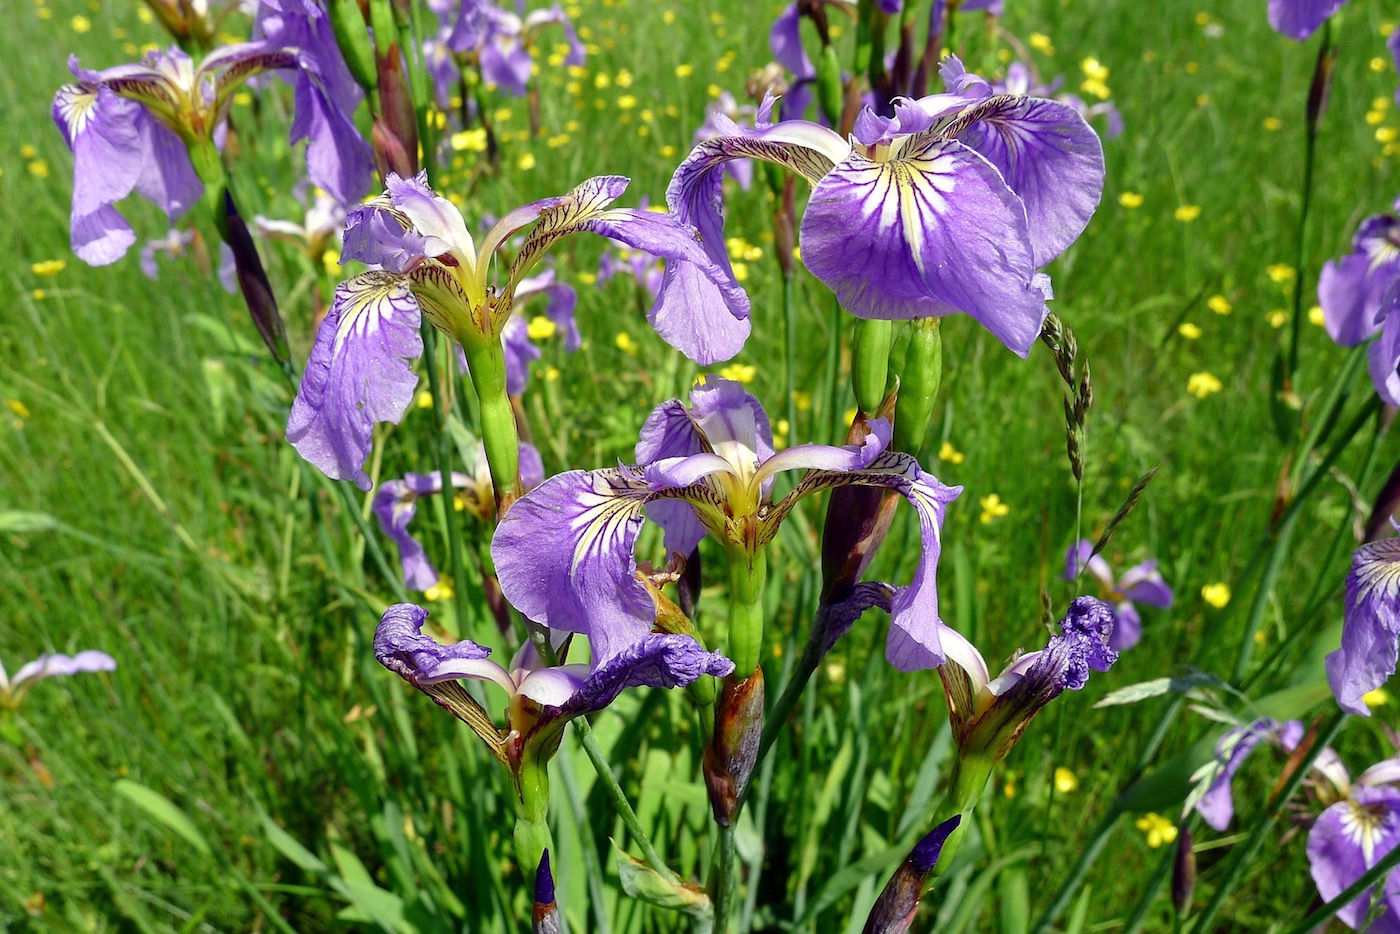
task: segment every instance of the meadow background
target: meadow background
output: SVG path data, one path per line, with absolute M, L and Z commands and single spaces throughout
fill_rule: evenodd
M 185 258 L 145 279 L 133 251 L 114 268 L 89 269 L 67 249 L 71 159 L 47 112 L 71 51 L 101 69 L 166 40 L 137 3 L 13 0 L 0 44 L 0 392 L 0 656 L 10 671 L 43 651 L 105 650 L 119 661 L 115 673 L 44 682 L 0 725 L 0 931 L 271 930 L 273 913 L 294 931 L 407 923 L 421 930 L 513 930 L 506 778 L 469 734 L 375 663 L 368 642 L 390 591 L 328 487 L 311 481 L 280 437 L 289 396 L 241 306 Z M 1398 195 L 1394 72 L 1384 52 L 1385 4 L 1353 0 L 1337 23 L 1335 89 L 1319 135 L 1317 181 L 1302 283 L 1276 267 L 1294 263 L 1306 96 L 1317 40 L 1300 47 L 1268 29 L 1264 2 L 1009 0 L 1000 36 L 964 15 L 955 42 L 983 75 L 1004 67 L 997 51 L 1018 42 L 1044 77 L 1084 81 L 1084 59 L 1100 62 L 1127 130 L 1105 143 L 1108 171 L 1103 204 L 1084 236 L 1053 267 L 1057 314 L 1077 332 L 1095 382 L 1081 510 L 1086 537 L 1102 529 L 1138 478 L 1155 465 L 1157 477 L 1106 553 L 1116 567 L 1154 556 L 1178 600 L 1170 611 L 1145 610 L 1144 639 L 1106 676 L 1050 705 L 995 777 L 972 844 L 926 902 L 936 930 L 1028 930 L 1106 816 L 1123 814 L 1061 925 L 1083 930 L 1170 929 L 1167 898 L 1138 902 L 1173 850 L 1146 831 L 1177 820 L 1191 748 L 1198 761 L 1221 726 L 1163 699 L 1091 710 L 1106 691 L 1196 666 L 1263 697 L 1284 690 L 1288 716 L 1306 716 L 1333 703 L 1318 683 L 1321 655 L 1338 643 L 1341 584 L 1357 521 L 1400 452 L 1395 437 L 1361 435 L 1303 510 L 1270 590 L 1252 615 L 1259 561 L 1291 445 L 1279 440 L 1272 375 L 1295 285 L 1310 308 L 1319 262 L 1346 251 L 1356 223 Z M 896 674 L 883 663 L 884 624 L 872 613 L 828 659 L 761 776 L 753 813 L 769 846 L 759 875 L 744 918 L 756 930 L 840 930 L 873 897 L 889 863 L 871 862 L 919 818 L 946 765 L 949 738 L 937 676 Z M 541 135 L 530 138 L 527 102 L 502 100 L 492 115 L 504 142 L 498 171 L 465 152 L 436 182 L 478 218 L 608 172 L 633 178 L 625 203 L 658 202 L 709 101 L 765 62 L 774 3 L 570 0 L 591 54 L 581 76 L 541 63 Z M 967 491 L 947 515 L 941 576 L 943 614 L 992 658 L 1041 644 L 1041 587 L 1060 608 L 1078 591 L 1060 579 L 1079 504 L 1064 452 L 1061 382 L 1044 346 L 1022 363 L 965 317 L 945 322 L 945 378 L 924 466 Z M 602 243 L 575 238 L 557 267 L 579 290 L 583 351 L 547 347 L 525 405 L 549 473 L 626 458 L 652 405 L 685 391 L 698 371 L 653 334 L 629 283 L 592 284 Z M 780 289 L 762 184 L 730 198 L 729 234 L 746 239 L 756 335 L 736 361 L 795 440 L 835 441 L 852 401 L 827 359 L 835 320 L 826 289 L 800 273 L 793 405 L 787 407 Z M 680 869 L 700 865 L 707 811 L 687 742 L 669 736 L 679 699 L 642 692 L 596 718 L 595 728 L 645 821 L 670 829 L 662 847 Z M 557 761 L 555 808 L 584 832 L 560 834 L 562 904 L 617 873 L 606 840 L 618 831 L 586 760 L 573 751 Z M 1225 906 L 1225 926 L 1282 929 L 1315 901 L 1299 834 L 1268 848 Z M 771 577 L 770 676 L 801 649 L 815 603 L 818 503 L 781 534 L 782 572 Z M 326 271 L 275 245 L 265 250 L 299 358 L 309 347 L 310 313 Z M 300 217 L 289 190 L 297 169 L 276 128 L 251 133 L 263 202 L 243 212 Z M 1355 357 L 1306 325 L 1298 392 L 1310 407 Z M 1356 771 L 1388 754 L 1397 707 L 1381 706 L 1371 721 L 1350 720 L 1339 746 Z M 1240 775 L 1237 828 L 1249 829 L 1279 769 L 1263 755 Z M 917 528 L 901 514 L 875 568 L 907 575 Z M 1167 778 L 1118 797 L 1138 776 L 1138 754 L 1160 724 Z M 1201 899 L 1219 882 L 1210 870 L 1238 835 L 1197 834 Z M 618 902 L 606 907 L 618 929 L 667 930 L 674 917 Z M 430 469 L 427 443 L 394 448 L 379 475 Z M 143 237 L 163 232 L 154 210 L 134 200 L 124 207 Z M 411 409 L 401 432 L 427 438 L 431 413 Z M 148 790 L 173 803 L 182 816 L 153 820 Z M 594 930 L 594 917 L 570 908 L 574 930 Z M 457 600 L 472 601 L 473 582 L 457 580 Z M 1348 413 L 1370 394 L 1360 377 Z

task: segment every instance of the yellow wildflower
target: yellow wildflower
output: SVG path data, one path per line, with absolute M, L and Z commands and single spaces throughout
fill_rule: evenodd
M 1267 131 L 1279 131 L 1282 127 L 1282 122 L 1278 117 L 1269 116 L 1264 119 L 1263 126 Z
M 31 264 L 31 270 L 34 275 L 42 277 L 50 277 L 56 275 L 66 267 L 66 262 L 61 259 L 50 259 Z
M 965 455 L 956 449 L 950 441 L 944 441 L 941 445 L 938 454 L 939 460 L 946 463 L 955 464 L 959 464 L 963 463 L 965 459 Z
M 1370 708 L 1381 706 L 1388 704 L 1391 700 L 1390 696 L 1386 690 L 1383 688 L 1377 688 L 1362 695 L 1362 701 Z
M 47 162 L 41 159 L 37 159 L 29 162 L 27 166 L 29 172 L 36 177 L 42 179 L 48 178 L 49 170 Z
M 980 504 L 982 508 L 981 519 L 982 524 L 990 524 L 995 520 L 1009 514 L 1009 507 L 996 493 L 980 498 Z
M 525 152 L 518 157 L 517 162 L 517 168 L 522 171 L 526 171 L 531 170 L 537 166 L 537 160 L 533 153 Z
M 724 367 L 719 371 L 718 375 L 723 378 L 736 381 L 745 384 L 752 382 L 756 375 L 756 367 L 751 365 L 734 363 Z
M 1054 55 L 1054 49 L 1052 41 L 1047 35 L 1037 32 L 1033 32 L 1028 39 L 1030 46 L 1034 49 L 1046 55 Z
M 70 26 L 75 33 L 82 34 L 89 32 L 93 26 L 90 19 L 83 15 L 74 15 L 70 21 Z
M 1077 790 L 1079 785 L 1077 777 L 1071 770 L 1063 767 L 1057 767 L 1053 774 L 1053 781 L 1056 792 L 1063 795 L 1072 793 Z
M 487 148 L 487 136 L 485 128 L 476 128 L 453 133 L 450 138 L 450 145 L 454 151 L 484 152 Z
M 450 579 L 442 577 L 439 581 L 424 591 L 424 596 L 427 601 L 434 602 L 451 599 L 455 593 L 453 585 Z
M 1233 309 L 1232 304 L 1223 295 L 1217 294 L 1210 297 L 1207 301 L 1207 307 L 1212 311 L 1220 315 L 1229 315 Z
M 1325 322 L 1325 315 L 1320 305 L 1312 305 L 1308 311 L 1308 319 L 1311 324 L 1318 326 L 1323 326 Z
M 1283 327 L 1288 320 L 1289 316 L 1285 310 L 1281 309 L 1270 310 L 1266 316 L 1269 324 L 1275 329 Z
M 537 315 L 528 321 L 527 330 L 527 336 L 532 340 L 543 340 L 554 336 L 557 331 L 557 325 L 549 318 L 543 315 Z
M 1201 591 L 1202 598 L 1210 605 L 1218 609 L 1223 608 L 1228 604 L 1231 598 L 1231 591 L 1228 584 L 1221 582 L 1204 585 Z
M 544 373 L 544 378 L 546 382 L 555 382 L 560 378 L 561 372 L 557 367 L 551 365 L 545 368 Z
M 1176 220 L 1185 223 L 1189 223 L 1199 218 L 1202 209 L 1198 205 L 1188 204 L 1177 208 L 1174 215 Z
M 21 158 L 28 160 L 36 159 L 39 153 L 37 147 L 31 144 L 25 144 L 21 146 L 19 151 Z
M 1223 386 L 1219 379 L 1209 372 L 1203 371 L 1189 375 L 1187 389 L 1188 393 L 1198 398 L 1203 399 L 1221 390 Z
M 794 407 L 801 412 L 806 412 L 811 410 L 812 406 L 812 396 L 810 392 L 794 390 L 792 396 Z
M 421 390 L 416 394 L 415 401 L 416 407 L 422 409 L 429 409 L 433 407 L 434 401 L 432 393 L 426 390 Z
M 618 349 L 630 355 L 634 355 L 637 351 L 637 347 L 636 343 L 628 332 L 622 331 L 617 333 L 615 340 L 615 344 Z
M 1179 326 L 1178 331 L 1181 336 L 1188 340 L 1196 340 L 1201 336 L 1202 330 L 1199 326 L 1191 322 L 1184 322 Z
M 675 75 L 679 78 L 688 78 L 694 73 L 694 66 L 686 63 L 675 66 Z
M 1128 209 L 1135 209 L 1141 206 L 1144 202 L 1144 195 L 1131 191 L 1125 191 L 1120 195 L 1118 200 L 1121 206 Z
M 1175 841 L 1178 834 L 1178 829 L 1171 821 L 1164 817 L 1155 813 L 1149 813 L 1136 821 L 1137 828 L 1144 833 L 1149 847 L 1155 849 Z
M 6 399 L 4 402 L 5 406 L 16 416 L 21 419 L 26 419 L 30 417 L 30 411 L 22 401 L 15 399 Z
M 1296 271 L 1292 266 L 1282 263 L 1277 263 L 1267 266 L 1267 273 L 1270 279 L 1277 283 L 1282 283 L 1290 281 L 1296 276 Z

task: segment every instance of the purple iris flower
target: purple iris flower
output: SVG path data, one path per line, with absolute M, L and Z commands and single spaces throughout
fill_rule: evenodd
M 139 257 L 139 268 L 148 279 L 155 280 L 159 278 L 159 265 L 156 259 L 163 255 L 173 260 L 182 257 L 196 237 L 193 230 L 182 230 L 172 227 L 165 236 L 148 240 L 142 247 Z M 216 275 L 222 287 L 231 294 L 235 294 L 238 287 L 236 266 L 233 254 L 227 243 L 219 242 L 220 264 Z
M 706 107 L 706 119 L 694 134 L 693 143 L 697 144 L 720 135 L 724 132 L 723 127 L 716 122 L 716 116 L 722 116 L 726 121 L 725 126 L 732 125 L 743 119 L 751 119 L 756 115 L 757 109 L 751 105 L 740 106 L 728 91 L 722 91 L 718 98 Z M 753 176 L 753 162 L 748 159 L 736 159 L 724 164 L 724 172 L 736 181 L 742 190 L 746 191 L 751 187 Z
M 805 444 L 774 453 L 770 423 L 760 403 L 736 382 L 712 378 L 692 391 L 690 408 L 673 399 L 656 407 L 644 426 L 636 450 L 637 466 L 558 474 L 516 502 L 496 530 L 491 549 L 504 595 L 530 619 L 555 629 L 587 634 L 596 656 L 605 660 L 650 630 L 655 614 L 652 597 L 636 577 L 634 546 L 646 515 L 664 529 L 666 552 L 688 556 L 708 532 L 727 547 L 753 552 L 766 546 L 798 499 L 817 491 L 845 485 L 885 487 L 901 493 L 919 513 L 923 547 L 911 585 L 895 590 L 886 657 L 900 670 L 918 670 L 943 663 L 940 636 L 951 632 L 938 617 L 935 577 L 944 509 L 962 490 L 944 485 L 906 454 L 886 450 L 891 435 L 887 421 L 877 420 L 864 444 L 839 447 Z M 778 501 L 771 498 L 772 479 L 779 471 L 804 470 L 795 490 Z
M 559 4 L 522 15 L 498 7 L 486 0 L 462 0 L 460 4 L 431 3 L 443 26 L 444 35 L 439 39 L 447 51 L 458 56 L 476 56 L 483 80 L 514 96 L 522 96 L 527 93 L 534 63 L 532 52 L 537 33 L 546 26 L 557 25 L 564 30 L 569 49 L 563 64 L 577 66 L 586 62 L 586 50 L 575 30 L 571 20 Z
M 1344 346 L 1355 346 L 1376 333 L 1381 323 L 1381 303 L 1390 287 L 1400 279 L 1400 199 L 1396 200 L 1393 214 L 1372 215 L 1363 220 L 1354 237 L 1352 252 L 1339 260 L 1328 260 L 1319 277 L 1318 297 L 1327 330 L 1334 340 Z
M 292 141 L 308 138 L 307 165 L 313 182 L 344 203 L 357 200 L 367 185 L 372 167 L 370 152 L 350 118 L 325 87 L 311 54 L 263 41 L 235 44 L 215 51 L 198 64 L 177 47 L 149 53 L 140 64 L 118 66 L 98 73 L 78 67 L 76 56 L 69 63 L 78 81 L 58 89 L 51 113 L 75 157 L 71 229 L 74 253 L 93 266 L 117 261 L 136 240 L 130 225 L 112 206 L 135 190 L 162 209 L 172 223 L 200 198 L 205 187 L 193 168 L 188 147 L 213 144 L 222 134 L 234 92 L 246 79 L 263 72 L 292 73 L 296 88 Z
M 621 648 L 613 657 L 586 664 L 565 664 L 546 668 L 532 644 L 527 641 L 506 668 L 489 658 L 492 650 L 467 640 L 444 646 L 421 631 L 429 611 L 412 603 L 389 606 L 376 631 L 374 645 L 377 660 L 468 724 L 504 762 L 517 763 L 526 744 L 557 742 L 558 731 L 568 720 L 605 708 L 628 686 L 684 687 L 706 674 L 722 678 L 733 670 L 733 663 L 717 653 L 709 653 L 690 636 L 645 633 Z M 506 729 L 501 731 L 461 687 L 460 680 L 476 680 L 500 687 L 507 696 Z
M 817 74 L 816 68 L 806 53 L 802 43 L 800 26 L 802 18 L 798 3 L 789 3 L 774 21 L 769 34 L 769 44 L 774 60 L 792 76 L 780 107 L 780 120 L 801 119 L 812 102 Z
M 1074 599 L 1060 625 L 1061 631 L 1042 650 L 1019 655 L 994 679 L 982 655 L 968 640 L 952 630 L 944 630 L 943 647 L 950 663 L 939 668 L 955 737 L 961 750 L 1003 759 L 1034 716 L 1064 690 L 1081 690 L 1087 683 L 1091 671 L 1107 672 L 1119 657 L 1110 644 L 1114 615 L 1106 603 L 1086 595 Z
M 1268 15 L 1270 25 L 1279 33 L 1289 38 L 1299 41 L 1307 40 L 1321 24 L 1334 14 L 1345 4 L 1347 0 L 1269 0 Z
M 367 491 L 371 482 L 363 470 L 376 421 L 398 422 L 412 398 L 418 380 L 411 364 L 421 355 L 420 314 L 463 346 L 479 348 L 501 339 L 523 279 L 551 247 L 566 235 L 588 230 L 667 259 L 701 264 L 747 326 L 748 296 L 711 263 L 690 228 L 656 212 L 608 207 L 629 184 L 625 177 L 605 176 L 589 179 L 565 195 L 533 202 L 508 213 L 489 230 L 478 247 L 457 208 L 428 188 L 425 173 L 410 179 L 390 173 L 385 194 L 350 211 L 341 261 L 354 259 L 379 267 L 340 284 L 318 334 L 289 419 L 287 437 L 304 458 L 334 479 L 350 479 Z M 492 267 L 495 252 L 511 235 L 534 224 L 506 272 L 504 284 L 496 285 Z M 687 316 L 691 296 L 671 296 L 669 305 L 659 298 L 651 313 L 655 322 Z
M 1311 874 L 1321 897 L 1329 902 L 1357 880 L 1400 843 L 1400 791 L 1392 786 L 1400 777 L 1400 760 L 1388 759 L 1370 768 L 1353 784 L 1349 782 L 1346 772 L 1334 755 L 1334 767 L 1327 776 L 1333 783 L 1331 791 L 1338 798 L 1318 816 L 1308 835 L 1307 850 Z M 1387 934 L 1400 933 L 1400 873 L 1393 871 L 1387 876 L 1381 896 L 1382 912 L 1365 930 Z M 1360 930 L 1368 917 L 1375 892 L 1372 888 L 1337 913 L 1337 917 L 1353 929 Z
M 631 275 L 638 286 L 653 299 L 660 290 L 662 280 L 664 275 L 663 264 L 651 255 L 630 249 L 620 244 L 602 253 L 600 260 L 597 281 L 601 285 L 617 275 Z
M 1369 716 L 1369 709 L 1362 698 L 1365 694 L 1382 686 L 1395 671 L 1397 662 L 1397 642 L 1400 638 L 1400 538 L 1392 537 L 1362 544 L 1356 551 L 1346 581 L 1345 608 L 1341 647 L 1327 656 L 1325 663 L 1329 683 L 1341 709 L 1362 716 Z
M 1103 598 L 1113 606 L 1115 624 L 1110 645 L 1116 652 L 1133 648 L 1141 639 L 1142 619 L 1134 603 L 1143 603 L 1161 609 L 1169 608 L 1173 601 L 1173 594 L 1158 571 L 1156 560 L 1150 560 L 1136 565 L 1124 572 L 1121 579 L 1116 580 L 1109 565 L 1101 555 L 1092 554 L 1093 543 L 1083 539 L 1067 551 L 1065 580 L 1077 580 L 1082 570 L 1087 570 L 1100 584 Z
M 1390 405 L 1400 405 L 1400 276 L 1391 284 L 1381 301 L 1377 319 L 1380 325 L 1380 337 L 1368 347 L 1368 369 L 1374 385 L 1382 400 Z
M 1020 61 L 1014 61 L 1008 65 L 1005 80 L 991 84 L 994 93 L 1050 98 L 1072 107 L 1088 121 L 1101 116 L 1106 120 L 1108 138 L 1115 138 L 1123 133 L 1124 125 L 1121 115 L 1112 101 L 1103 101 L 1089 106 L 1078 94 L 1060 93 L 1064 78 L 1058 77 L 1047 84 L 1039 82 L 1030 66 Z
M 427 474 L 408 473 L 401 479 L 382 483 L 376 492 L 372 508 L 384 534 L 395 542 L 399 549 L 405 587 L 424 592 L 439 582 L 438 573 L 419 542 L 408 529 L 416 513 L 418 500 L 425 496 L 441 493 L 443 488 L 441 472 L 435 471 Z M 451 479 L 454 491 L 453 508 L 469 513 L 486 522 L 496 515 L 494 493 L 484 448 L 478 444 L 475 462 L 468 473 L 452 472 Z M 543 481 L 543 465 L 538 451 L 526 442 L 520 445 L 520 473 L 522 485 L 528 491 Z
M 771 97 L 760 110 L 757 129 L 747 130 L 716 116 L 722 134 L 696 146 L 675 172 L 667 191 L 668 205 L 682 222 L 695 224 L 713 263 L 733 276 L 724 247 L 720 166 L 734 158 L 761 158 L 802 174 L 814 187 L 799 230 L 802 258 L 811 272 L 833 289 L 845 309 L 862 318 L 907 319 L 968 312 L 1018 355 L 1027 356 L 1045 318 L 1048 278 L 1036 273 L 1072 243 L 1083 230 L 1100 200 L 1104 173 L 1102 147 L 1097 135 L 1073 108 L 1053 100 L 992 94 L 990 86 L 951 58 L 940 67 L 949 92 L 918 99 L 896 98 L 893 117 L 882 117 L 868 107 L 858 116 L 851 141 L 824 127 L 798 119 L 770 124 Z M 717 359 L 733 355 L 747 336 L 747 321 L 737 321 L 721 311 L 716 301 L 695 301 L 686 327 L 706 335 Z M 662 295 L 673 288 L 698 299 L 716 287 L 681 262 L 668 265 Z
M 4 666 L 0 663 L 0 708 L 15 708 L 27 690 L 40 680 L 55 676 L 68 676 L 79 673 L 114 671 L 117 663 L 110 655 L 97 650 L 87 650 L 70 657 L 64 654 L 45 654 L 21 666 L 12 677 L 7 675 Z
M 1400 29 L 1395 29 L 1387 41 L 1387 46 L 1393 58 L 1397 72 L 1400 72 Z M 1398 103 L 1400 103 L 1400 86 L 1398 84 L 1395 96 Z
M 1209 826 L 1218 831 L 1225 831 L 1233 816 L 1232 780 L 1252 751 L 1262 743 L 1275 744 L 1290 752 L 1297 747 L 1304 733 L 1301 721 L 1289 721 L 1282 724 L 1265 717 L 1252 722 L 1227 730 L 1216 743 L 1216 757 L 1191 776 L 1195 789 L 1187 800 L 1187 811 L 1194 807 Z

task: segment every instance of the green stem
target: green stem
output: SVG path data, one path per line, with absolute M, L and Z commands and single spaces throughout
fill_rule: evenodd
M 517 426 L 506 388 L 506 367 L 502 344 L 498 337 L 488 341 L 467 340 L 461 342 L 467 355 L 471 378 L 479 402 L 481 435 L 491 473 L 497 506 L 502 513 L 520 495 L 519 476 L 519 443 Z
M 735 664 L 735 675 L 741 679 L 747 678 L 759 666 L 764 626 L 763 591 L 766 580 L 766 555 L 761 548 L 751 552 L 747 548 L 731 545 L 725 548 L 729 574 L 728 655 Z
M 738 886 L 738 870 L 735 841 L 735 825 L 718 826 L 718 848 L 717 883 L 714 890 L 715 919 L 714 934 L 727 934 L 729 927 L 736 893 Z
M 631 805 L 612 770 L 605 755 L 585 718 L 579 717 L 571 722 L 606 794 L 614 806 L 628 831 L 641 849 L 644 857 L 653 870 L 670 882 L 677 882 L 677 877 L 662 859 Z
M 544 850 L 553 850 L 548 823 L 549 784 L 546 761 L 539 758 L 527 749 L 520 763 L 516 778 L 517 782 L 516 819 L 514 831 L 514 844 L 517 861 L 527 885 L 532 885 Z
M 1304 265 L 1306 260 L 1306 228 L 1312 200 L 1317 132 L 1317 125 L 1311 114 L 1313 105 L 1310 97 L 1308 109 L 1310 119 L 1306 120 L 1303 178 L 1301 192 L 1301 201 L 1296 240 L 1292 319 L 1289 348 L 1288 365 L 1285 375 L 1291 384 L 1297 372 L 1302 322 Z M 1323 36 L 1314 73 L 1314 86 L 1318 79 L 1318 70 L 1328 66 L 1327 59 L 1331 51 L 1332 37 L 1331 24 L 1328 20 L 1323 27 Z
M 1272 800 L 1266 817 L 1256 826 L 1242 845 L 1236 845 L 1225 866 L 1219 870 L 1220 882 L 1207 906 L 1198 917 L 1192 929 L 1193 934 L 1205 934 L 1211 930 L 1224 903 L 1244 874 L 1244 868 L 1251 864 L 1266 841 L 1271 838 L 1283 811 L 1309 772 L 1312 763 L 1318 754 L 1331 743 L 1348 715 L 1338 710 L 1319 732 L 1312 748 L 1312 754 L 1296 766 L 1281 789 Z
M 451 481 L 452 473 L 449 449 L 450 445 L 448 422 L 450 410 L 444 404 L 446 400 L 438 364 L 436 328 L 425 321 L 422 327 L 430 390 L 439 422 L 435 448 L 436 465 L 442 480 L 444 495 L 441 504 L 444 510 L 451 565 L 448 576 L 455 584 L 453 601 L 456 612 L 459 637 L 468 633 L 469 619 L 467 601 L 460 592 L 465 586 L 467 573 L 460 524 L 457 520 L 454 499 L 455 491 Z
M 983 794 L 995 763 L 993 758 L 975 755 L 964 755 L 960 753 L 955 762 L 949 790 L 929 826 L 936 826 L 958 813 L 963 819 L 944 843 L 934 875 L 938 875 L 952 864 L 966 832 L 969 820 Z

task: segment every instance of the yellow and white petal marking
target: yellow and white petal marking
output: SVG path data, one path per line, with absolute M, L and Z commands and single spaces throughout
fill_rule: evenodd
M 60 118 L 69 129 L 71 137 L 75 138 L 82 134 L 95 116 L 98 97 L 97 88 L 83 84 L 70 84 L 62 87 L 57 94 L 56 103 Z
M 1361 851 L 1365 865 L 1369 867 L 1374 863 L 1376 847 L 1383 833 L 1389 808 L 1385 803 L 1366 805 L 1353 800 L 1348 800 L 1343 807 L 1340 817 L 1340 826 L 1348 841 L 1358 847 Z
M 624 535 L 626 525 L 637 520 L 649 496 L 645 481 L 622 471 L 609 469 L 590 472 L 589 477 L 591 488 L 580 493 L 577 502 L 583 509 L 571 524 L 575 546 L 570 569 L 571 575 L 578 572 L 580 564 L 591 554 L 603 553 Z
M 355 277 L 341 284 L 336 291 L 340 317 L 332 348 L 332 355 L 338 355 L 350 337 L 360 340 L 376 333 L 384 319 L 406 311 L 415 306 L 415 301 L 404 279 L 392 273 L 373 271 Z
M 1385 600 L 1390 601 L 1400 597 L 1400 537 L 1379 540 L 1362 545 L 1355 554 L 1352 573 L 1355 586 L 1356 601 Z

